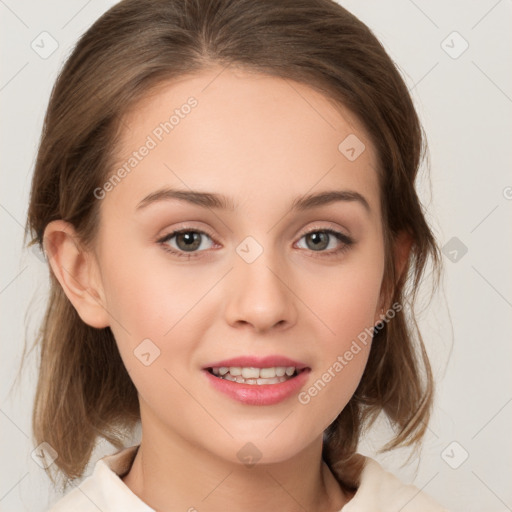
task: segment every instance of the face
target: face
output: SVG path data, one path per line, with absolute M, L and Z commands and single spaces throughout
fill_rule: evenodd
M 125 365 L 139 393 L 143 429 L 152 428 L 224 459 L 241 462 L 241 449 L 257 449 L 262 462 L 285 461 L 318 439 L 349 401 L 361 378 L 371 345 L 360 336 L 378 321 L 384 266 L 384 250 L 375 151 L 356 117 L 333 106 L 324 96 L 304 85 L 246 71 L 218 68 L 170 83 L 145 99 L 126 115 L 113 178 L 98 192 L 101 216 L 95 254 L 111 327 Z

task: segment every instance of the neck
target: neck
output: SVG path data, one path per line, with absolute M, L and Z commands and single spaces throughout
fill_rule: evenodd
M 321 457 L 322 447 L 322 436 L 291 459 L 271 464 L 256 464 L 251 467 L 220 458 L 195 446 L 189 444 L 182 437 L 170 438 L 168 431 L 164 437 L 158 429 L 148 430 L 143 424 L 141 444 L 130 470 L 123 478 L 124 483 L 141 499 L 157 512 L 169 512 L 174 510 L 220 512 L 229 509 L 250 512 L 275 509 L 285 512 L 304 510 L 338 512 L 351 498 L 342 489 Z

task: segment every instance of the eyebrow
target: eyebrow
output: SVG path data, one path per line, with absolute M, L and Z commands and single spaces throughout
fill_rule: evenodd
M 181 190 L 169 188 L 164 188 L 151 193 L 142 199 L 135 208 L 139 210 L 160 201 L 178 200 L 183 201 L 209 209 L 220 209 L 232 211 L 236 211 L 236 206 L 232 199 L 224 195 L 206 192 L 187 190 Z M 332 190 L 298 197 L 292 203 L 290 209 L 296 211 L 303 211 L 340 201 L 349 202 L 355 202 L 361 204 L 369 214 L 372 211 L 369 204 L 365 197 L 356 191 L 346 190 Z

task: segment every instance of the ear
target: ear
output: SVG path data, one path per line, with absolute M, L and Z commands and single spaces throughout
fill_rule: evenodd
M 410 234 L 402 230 L 395 239 L 393 247 L 393 253 L 395 269 L 395 273 L 396 283 L 399 280 L 406 268 L 409 258 L 413 240 Z M 376 312 L 374 324 L 376 324 L 381 321 L 382 317 L 385 313 L 385 311 L 380 310 Z M 381 302 L 381 307 L 385 310 L 389 309 L 390 305 L 386 303 L 392 299 L 388 298 L 383 305 Z
M 82 320 L 87 324 L 96 328 L 103 328 L 110 325 L 109 315 L 105 307 L 105 300 L 97 261 L 93 253 L 84 249 L 81 245 L 73 225 L 62 220 L 55 220 L 48 224 L 44 233 L 44 249 L 53 272 L 64 292 L 76 310 Z
M 412 238 L 410 234 L 404 231 L 400 232 L 395 241 L 394 248 L 395 267 L 395 271 L 397 282 L 401 276 L 404 271 L 409 258 L 410 252 L 412 245 Z

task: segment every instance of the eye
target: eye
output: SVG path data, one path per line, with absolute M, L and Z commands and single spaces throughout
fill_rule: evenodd
M 174 231 L 156 241 L 161 244 L 165 250 L 177 256 L 190 258 L 196 256 L 195 252 L 199 252 L 212 247 L 204 247 L 203 238 L 206 237 L 213 241 L 211 237 L 206 232 L 199 230 L 184 229 L 180 230 Z M 170 242 L 174 239 L 174 245 Z M 198 251 L 199 247 L 202 250 Z
M 175 230 L 156 241 L 168 252 L 176 256 L 189 258 L 199 257 L 200 253 L 213 247 L 213 240 L 212 236 L 202 230 L 184 228 L 180 230 Z M 302 236 L 300 240 L 305 239 L 306 243 L 306 247 L 301 247 L 325 257 L 335 256 L 349 249 L 354 244 L 354 240 L 348 236 L 335 230 L 326 228 L 323 229 L 315 228 Z M 210 244 L 203 243 L 205 237 L 210 240 Z M 329 252 L 325 249 L 331 249 Z
M 300 240 L 305 239 L 306 243 L 306 247 L 300 247 L 303 248 L 310 249 L 311 251 L 325 253 L 321 256 L 332 256 L 348 250 L 354 242 L 352 238 L 342 233 L 332 229 L 320 229 L 316 228 L 303 235 Z M 327 252 L 326 249 L 335 249 Z

